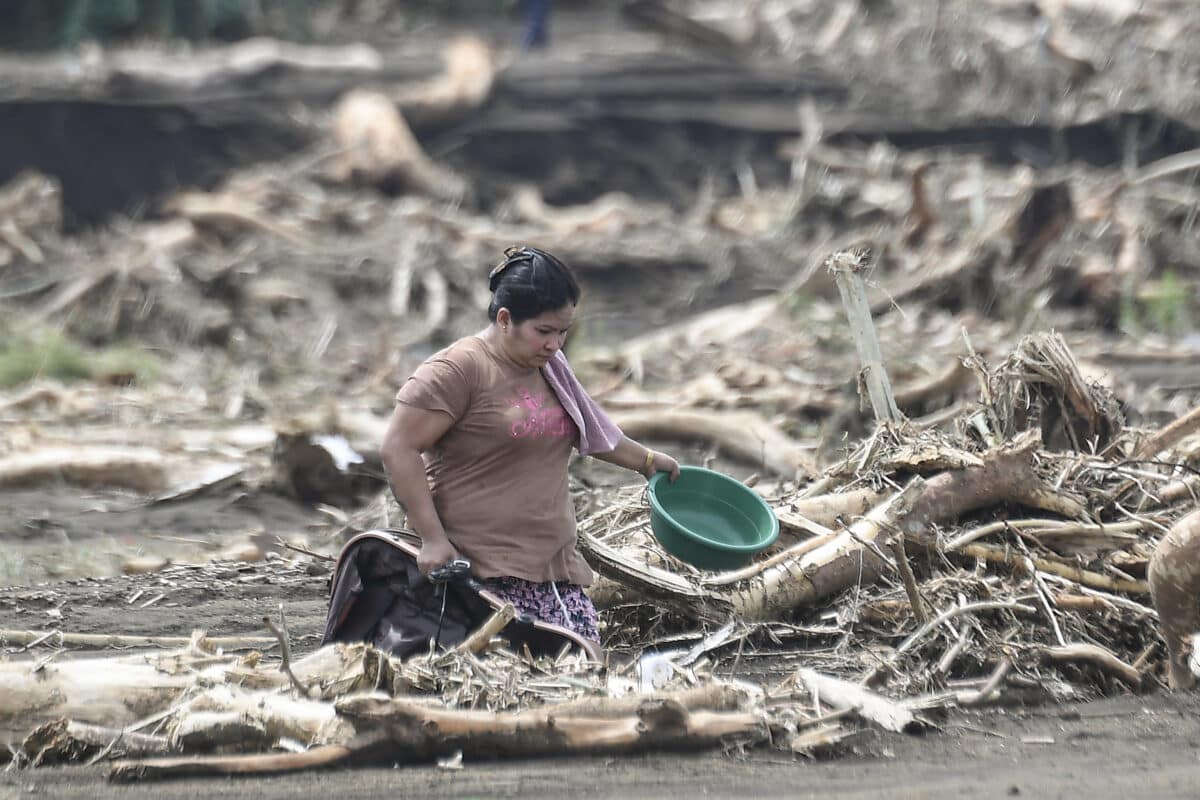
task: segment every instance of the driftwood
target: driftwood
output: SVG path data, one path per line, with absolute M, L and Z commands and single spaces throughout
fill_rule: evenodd
M 192 775 L 263 774 L 302 770 L 342 763 L 427 763 L 444 754 L 459 751 L 467 758 L 521 757 L 564 754 L 643 752 L 648 749 L 702 749 L 732 738 L 747 742 L 762 741 L 768 733 L 762 713 L 691 710 L 672 700 L 643 700 L 633 714 L 582 716 L 564 713 L 556 706 L 527 711 L 500 713 L 432 708 L 406 699 L 364 695 L 348 697 L 329 707 L 350 726 L 342 735 L 350 735 L 349 741 L 323 745 L 303 753 L 278 756 L 251 756 L 183 757 L 113 762 L 109 780 L 122 782 Z
M 1200 632 L 1200 510 L 1195 510 L 1177 521 L 1157 546 L 1149 568 L 1149 581 L 1155 609 L 1158 613 L 1168 652 L 1167 675 L 1169 686 L 1174 689 L 1189 689 L 1195 686 L 1196 678 L 1189 666 L 1189 659 L 1193 658 L 1194 636 Z
M 630 436 L 636 438 L 660 438 L 712 442 L 730 455 L 760 466 L 788 479 L 812 475 L 818 471 L 809 450 L 757 415 L 746 412 L 713 412 L 695 409 L 661 411 L 622 411 L 613 413 L 613 420 Z
M 175 648 L 187 646 L 195 641 L 195 637 L 67 633 L 60 631 L 12 630 L 0 630 L 0 646 L 28 648 L 39 645 L 67 648 L 120 648 L 153 647 Z M 206 637 L 202 640 L 205 646 L 224 650 L 253 649 L 269 648 L 276 640 L 271 637 L 240 636 Z
M 192 54 L 186 60 L 174 52 L 132 50 L 118 53 L 111 60 L 113 78 L 123 80 L 128 87 L 138 83 L 150 87 L 179 92 L 193 92 L 203 89 L 223 88 L 234 82 L 272 70 L 286 69 L 307 72 L 374 73 L 384 65 L 379 53 L 367 45 L 355 44 L 336 47 L 310 46 L 264 38 L 254 38 Z
M 175 194 L 163 204 L 163 211 L 178 216 L 198 227 L 226 231 L 254 231 L 268 234 L 298 247 L 313 248 L 313 243 L 303 230 L 289 222 L 277 219 L 254 199 L 232 187 L 220 192 L 186 191 Z
M 1088 663 L 1112 675 L 1134 690 L 1140 689 L 1143 683 L 1141 674 L 1137 669 L 1121 660 L 1110 651 L 1098 645 L 1087 643 L 1044 648 L 1042 655 L 1046 660 L 1057 663 Z
M 36 728 L 22 741 L 21 750 L 31 766 L 78 762 L 103 753 L 114 758 L 159 756 L 168 754 L 172 750 L 170 740 L 164 736 L 127 731 L 65 719 L 59 719 Z
M 146 448 L 90 446 L 70 447 L 44 447 L 33 453 L 11 454 L 0 459 L 0 487 L 35 486 L 59 481 L 86 487 L 104 486 L 130 489 L 146 493 L 162 491 L 167 485 L 164 457 L 160 452 Z
M 789 509 L 777 510 L 782 525 L 789 517 L 789 513 L 794 512 L 798 519 L 810 521 L 828 527 L 836 526 L 863 514 L 880 503 L 887 495 L 881 491 L 867 487 L 844 492 L 817 496 L 794 501 Z
M 882 696 L 858 684 L 832 677 L 807 668 L 801 668 L 796 675 L 808 689 L 809 694 L 823 703 L 838 709 L 850 709 L 857 715 L 887 730 L 897 732 L 907 732 L 917 727 L 918 722 L 912 710 L 905 706 Z
M 117 657 L 72 659 L 46 659 L 36 664 L 14 661 L 0 662 L 0 740 L 23 736 L 35 725 L 60 718 L 116 727 L 127 725 L 140 717 L 168 708 L 186 691 L 199 687 L 233 681 L 247 688 L 278 689 L 291 685 L 288 676 L 274 669 L 256 670 L 257 658 L 253 653 L 243 659 L 216 653 L 199 634 L 192 645 L 177 651 Z M 292 664 L 293 671 L 304 685 L 321 687 L 321 691 L 332 696 L 341 691 L 374 685 L 376 665 L 362 645 L 325 647 Z
M 685 613 L 715 619 L 731 611 L 749 620 L 772 619 L 787 610 L 808 606 L 856 584 L 872 584 L 885 569 L 896 567 L 886 554 L 892 536 L 899 531 L 926 547 L 933 544 L 928 528 L 966 513 L 1005 502 L 1015 502 L 1077 518 L 1086 513 L 1079 501 L 1044 485 L 1030 466 L 1040 438 L 1032 431 L 983 455 L 982 465 L 943 472 L 925 481 L 916 477 L 900 492 L 813 549 L 804 542 L 759 564 L 734 583 L 723 583 L 721 576 L 695 581 L 666 571 L 633 563 L 618 551 L 587 536 L 580 536 L 581 550 L 597 571 L 631 586 L 649 598 Z
M 1168 450 L 1188 436 L 1200 429 L 1200 407 L 1197 407 L 1147 438 L 1140 443 L 1134 453 L 1134 458 L 1152 458 L 1163 451 Z

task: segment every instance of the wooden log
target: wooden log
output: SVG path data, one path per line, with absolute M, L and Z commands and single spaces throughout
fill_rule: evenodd
M 141 733 L 65 719 L 58 719 L 35 728 L 22 742 L 21 749 L 32 766 L 78 762 L 106 751 L 114 758 L 165 755 L 172 751 L 168 737 Z
M 1009 501 L 1053 509 L 1075 517 L 1085 514 L 1082 504 L 1043 485 L 1031 465 L 1040 440 L 1036 431 L 1029 431 L 1010 443 L 983 453 L 982 464 L 944 472 L 927 480 L 915 478 L 900 492 L 820 546 L 783 560 L 773 557 L 754 573 L 726 586 L 692 579 L 639 564 L 627 556 L 588 537 L 580 537 L 580 549 L 597 570 L 672 608 L 712 620 L 732 611 L 750 620 L 775 619 L 778 614 L 820 601 L 858 583 L 871 584 L 891 562 L 883 554 L 896 530 L 925 547 L 935 544 L 927 530 L 931 525 L 952 520 L 963 514 Z M 1079 580 L 1077 572 L 1068 577 Z
M 28 733 L 30 729 L 49 720 L 64 718 L 110 726 L 121 727 L 141 717 L 169 707 L 181 691 L 194 684 L 197 675 L 177 670 L 162 669 L 157 655 L 102 659 L 88 659 L 56 661 L 36 668 L 29 662 L 0 662 L 0 741 L 11 741 Z M 185 654 L 176 654 L 181 662 Z
M 820 702 L 838 709 L 852 709 L 856 715 L 887 730 L 897 732 L 909 732 L 918 726 L 918 721 L 912 710 L 903 705 L 876 693 L 858 684 L 823 674 L 808 668 L 802 668 L 796 673 L 812 697 L 819 698 Z
M 328 745 L 315 748 L 302 753 L 290 753 L 273 755 L 193 756 L 170 758 L 119 760 L 111 765 L 108 780 L 114 783 L 130 783 L 146 780 L 158 780 L 177 777 L 190 777 L 279 774 L 330 767 L 343 763 L 355 753 L 354 748 L 344 745 Z
M 640 753 L 650 749 L 699 749 L 714 746 L 732 737 L 744 742 L 762 741 L 769 735 L 764 715 L 756 712 L 691 711 L 672 700 L 641 701 L 635 713 L 617 717 L 561 715 L 554 706 L 536 710 L 500 713 L 433 708 L 407 699 L 361 694 L 336 703 L 337 711 L 359 731 L 350 742 L 321 746 L 304 753 L 279 756 L 231 756 L 130 760 L 113 763 L 109 777 L 114 782 L 202 775 L 271 774 L 346 763 L 381 764 L 430 762 L 444 753 L 461 751 L 465 758 L 523 757 L 544 755 Z
M 1169 449 L 1191 434 L 1200 429 L 1200 405 L 1186 414 L 1178 418 L 1140 443 L 1134 452 L 1134 458 L 1152 458 L 1159 453 Z
M 77 648 L 114 649 L 159 647 L 170 648 L 184 647 L 193 642 L 193 637 L 171 636 L 150 636 L 103 634 L 88 634 L 53 631 L 20 630 L 4 629 L 0 631 L 0 645 L 29 647 L 41 645 L 63 648 Z M 222 637 L 204 637 L 203 642 L 206 646 L 231 651 L 236 650 L 269 648 L 277 642 L 273 637 L 239 636 Z
M 676 703 L 689 710 L 728 711 L 747 710 L 751 700 L 746 690 L 733 684 L 720 681 L 709 681 L 699 685 L 678 691 L 644 694 L 633 694 L 623 697 L 590 696 L 554 704 L 554 711 L 557 716 L 602 717 L 620 717 L 636 713 L 641 704 L 647 701 L 668 701 Z
M 1132 689 L 1140 689 L 1142 685 L 1142 675 L 1137 669 L 1122 660 L 1105 647 L 1089 643 L 1077 643 L 1054 647 L 1047 647 L 1042 650 L 1042 655 L 1045 660 L 1052 663 L 1072 663 L 1081 662 L 1090 664 L 1114 676 Z
M 275 663 L 260 663 L 253 655 L 245 660 L 192 647 L 179 650 L 114 657 L 52 661 L 48 663 L 0 662 L 0 743 L 11 742 L 39 724 L 58 718 L 118 727 L 167 708 L 188 692 L 200 686 L 217 686 L 229 681 L 246 688 L 277 690 L 289 685 L 289 678 L 277 670 Z M 365 645 L 338 645 L 323 648 L 292 664 L 294 673 L 307 685 L 319 685 L 322 696 L 334 696 L 374 685 L 377 674 L 377 652 Z
M 0 458 L 0 487 L 37 486 L 61 481 L 78 486 L 125 488 L 144 493 L 153 493 L 163 490 L 167 485 L 164 456 L 159 451 L 145 448 L 99 446 L 82 446 L 78 447 L 45 447 L 35 452 L 12 454 Z
M 251 740 L 256 740 L 267 745 L 284 738 L 299 741 L 306 745 L 342 742 L 351 740 L 356 732 L 352 723 L 339 717 L 332 702 L 297 698 L 268 691 L 248 691 L 237 686 L 226 685 L 211 689 L 188 701 L 173 712 L 166 728 L 173 745 L 186 752 Z
M 798 557 L 771 564 L 758 574 L 723 588 L 723 593 L 741 617 L 751 620 L 776 619 L 783 612 L 806 606 L 833 595 L 861 580 L 865 583 L 874 582 L 884 565 L 873 550 L 886 546 L 901 520 L 910 515 L 925 491 L 925 481 L 914 477 L 905 488 L 821 546 Z
M 353 720 L 361 730 L 372 724 L 386 726 L 394 744 L 412 748 L 414 754 L 462 750 L 465 755 L 520 756 L 577 753 L 622 753 L 667 746 L 698 749 L 711 746 L 733 735 L 760 739 L 766 735 L 764 718 L 757 712 L 736 712 L 690 711 L 674 700 L 648 700 L 640 704 L 635 714 L 619 717 L 584 717 L 559 714 L 554 706 L 534 710 L 496 713 L 487 711 L 449 710 L 424 706 L 407 699 L 360 695 L 337 703 L 339 713 Z
M 828 527 L 844 525 L 843 521 L 851 520 L 866 513 L 885 499 L 887 493 L 867 487 L 840 493 L 822 495 L 796 501 L 792 505 L 792 510 L 801 517 Z M 788 513 L 786 509 L 778 512 L 782 520 Z
M 631 438 L 663 438 L 687 441 L 697 440 L 714 443 L 729 455 L 743 459 L 788 479 L 796 479 L 816 474 L 817 466 L 811 451 L 756 414 L 735 412 L 716 412 L 689 409 L 678 410 L 614 412 L 611 418 Z
M 1171 689 L 1190 689 L 1196 686 L 1196 678 L 1189 665 L 1189 659 L 1193 657 L 1194 637 L 1200 630 L 1200 508 L 1180 518 L 1158 544 L 1151 560 L 1148 575 L 1153 603 L 1158 614 L 1168 653 L 1167 671 L 1168 683 Z

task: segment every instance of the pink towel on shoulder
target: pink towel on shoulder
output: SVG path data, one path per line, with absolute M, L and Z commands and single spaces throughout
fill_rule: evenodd
M 583 455 L 611 452 L 623 438 L 623 433 L 607 414 L 590 396 L 576 377 L 561 349 L 542 369 L 544 377 L 568 415 L 573 420 L 580 432 L 578 451 Z

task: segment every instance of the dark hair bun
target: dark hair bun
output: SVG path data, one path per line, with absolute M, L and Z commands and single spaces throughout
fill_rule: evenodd
M 488 285 L 493 297 L 489 310 L 489 318 L 494 321 L 499 308 L 508 308 L 516 324 L 549 311 L 556 310 L 568 304 L 577 304 L 580 293 L 580 289 L 569 267 L 558 258 L 540 249 L 524 246 L 505 249 L 505 258 L 490 271 Z

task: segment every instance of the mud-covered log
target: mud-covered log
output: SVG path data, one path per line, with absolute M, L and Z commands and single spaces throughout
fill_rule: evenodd
M 634 713 L 614 717 L 562 715 L 556 707 L 504 713 L 434 708 L 408 699 L 361 694 L 336 703 L 338 714 L 359 730 L 352 740 L 318 747 L 305 753 L 277 756 L 230 756 L 150 759 L 113 762 L 109 780 L 122 782 L 169 777 L 228 774 L 266 774 L 303 770 L 340 763 L 371 764 L 420 763 L 460 750 L 465 758 L 482 758 L 639 752 L 656 749 L 704 749 L 734 737 L 743 742 L 763 741 L 768 735 L 766 719 L 760 712 L 689 710 L 673 699 L 643 700 Z
M 1174 689 L 1192 689 L 1196 684 L 1196 677 L 1188 666 L 1194 645 L 1192 637 L 1200 631 L 1200 510 L 1195 510 L 1177 521 L 1159 543 L 1150 562 L 1148 575 L 1154 606 L 1159 615 L 1162 632 L 1168 651 L 1167 675 L 1169 686 Z

